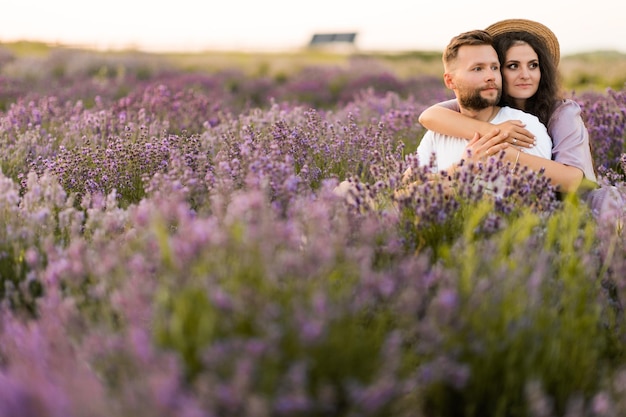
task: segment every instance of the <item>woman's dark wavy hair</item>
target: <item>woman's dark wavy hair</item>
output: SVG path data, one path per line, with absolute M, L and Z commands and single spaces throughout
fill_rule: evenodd
M 494 44 L 501 64 L 503 67 L 508 49 L 522 41 L 530 45 L 538 56 L 539 65 L 541 77 L 537 92 L 526 101 L 526 106 L 523 110 L 537 116 L 542 123 L 547 126 L 550 117 L 556 108 L 557 102 L 562 98 L 559 83 L 560 80 L 558 70 L 546 46 L 535 36 L 527 32 L 508 32 L 494 38 Z M 504 87 L 502 96 L 499 104 L 515 107 L 514 101 Z

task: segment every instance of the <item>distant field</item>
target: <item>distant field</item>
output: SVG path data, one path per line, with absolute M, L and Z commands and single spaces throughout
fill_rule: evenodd
M 410 77 L 418 75 L 441 75 L 442 69 L 439 51 L 410 51 L 398 53 L 375 53 L 357 52 L 348 54 L 330 52 L 305 50 L 280 53 L 261 53 L 230 51 L 209 51 L 193 53 L 147 53 L 135 51 L 96 51 L 76 49 L 61 45 L 51 45 L 33 42 L 0 43 L 0 74 L 4 74 L 12 68 L 14 72 L 22 68 L 18 61 L 24 61 L 27 67 L 34 61 L 54 60 L 58 63 L 64 59 L 71 62 L 75 66 L 90 60 L 110 60 L 116 62 L 132 62 L 136 65 L 144 65 L 150 67 L 170 67 L 187 71 L 203 71 L 212 72 L 232 68 L 236 68 L 252 75 L 267 75 L 278 76 L 300 71 L 304 68 L 314 66 L 373 66 L 393 73 L 400 77 Z M 610 88 L 618 90 L 623 88 L 626 81 L 626 54 L 613 51 L 597 51 L 586 53 L 562 56 L 560 68 L 564 86 L 569 91 L 595 90 L 600 91 Z
M 237 66 L 258 73 L 273 73 L 297 70 L 309 65 L 349 65 L 359 61 L 371 65 L 376 65 L 389 70 L 402 78 L 420 74 L 441 75 L 443 71 L 439 52 L 429 51 L 419 51 L 400 53 L 357 53 L 349 55 L 304 51 L 299 53 L 279 54 L 206 52 L 194 54 L 167 54 L 161 55 L 175 65 L 190 68 L 211 70 L 222 67 Z M 603 90 L 607 88 L 622 89 L 626 81 L 626 54 L 610 51 L 600 51 L 589 53 L 565 56 L 561 60 L 560 68 L 564 86 L 569 90 Z

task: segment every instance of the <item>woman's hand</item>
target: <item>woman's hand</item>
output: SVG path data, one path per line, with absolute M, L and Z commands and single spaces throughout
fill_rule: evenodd
M 525 124 L 519 120 L 510 120 L 494 125 L 500 130 L 500 134 L 503 140 L 515 146 L 523 148 L 533 148 L 536 142 L 535 136 L 525 128 Z

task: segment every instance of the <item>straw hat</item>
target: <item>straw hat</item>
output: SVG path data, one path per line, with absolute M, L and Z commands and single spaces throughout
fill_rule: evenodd
M 527 32 L 532 34 L 537 37 L 545 44 L 553 59 L 554 64 L 558 67 L 560 59 L 560 48 L 558 40 L 554 33 L 549 28 L 542 24 L 537 22 L 525 19 L 507 19 L 494 23 L 485 29 L 493 38 L 503 34 L 513 32 Z

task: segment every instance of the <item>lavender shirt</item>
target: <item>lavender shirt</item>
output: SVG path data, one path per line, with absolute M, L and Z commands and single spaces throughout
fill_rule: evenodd
M 597 182 L 592 160 L 588 133 L 581 116 L 581 109 L 578 103 L 570 99 L 565 99 L 560 103 L 550 119 L 547 126 L 548 132 L 553 141 L 552 158 L 554 161 L 581 169 L 586 179 Z

